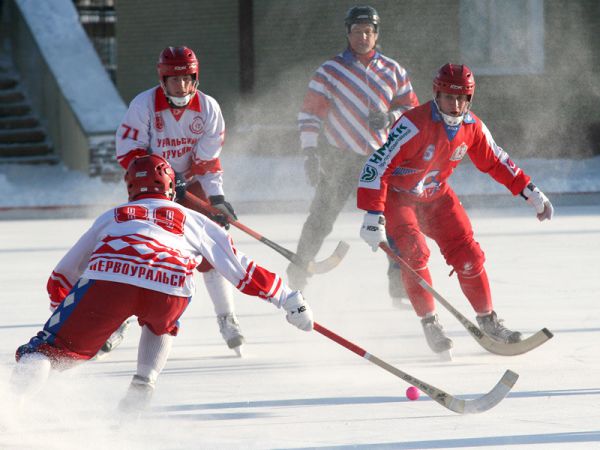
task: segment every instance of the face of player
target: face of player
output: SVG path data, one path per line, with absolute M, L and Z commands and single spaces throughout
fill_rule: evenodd
M 451 94 L 440 92 L 437 98 L 437 103 L 442 113 L 450 116 L 457 117 L 464 115 L 467 111 L 469 104 L 469 100 L 467 95 L 461 95 Z
M 192 75 L 182 75 L 178 76 L 172 76 L 166 77 L 165 85 L 168 95 L 174 97 L 185 97 L 185 96 L 193 93 L 194 87 L 194 80 Z
M 355 24 L 351 26 L 351 31 L 347 34 L 350 47 L 355 53 L 360 55 L 369 53 L 375 46 L 377 41 L 378 33 L 376 33 L 373 24 Z

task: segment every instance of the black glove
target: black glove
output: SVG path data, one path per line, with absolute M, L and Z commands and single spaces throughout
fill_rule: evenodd
M 319 176 L 320 168 L 319 158 L 317 154 L 317 148 L 313 147 L 305 149 L 306 153 L 306 159 L 304 164 L 305 174 L 311 186 L 316 186 L 319 180 Z
M 176 195 L 175 199 L 183 199 L 184 196 L 187 188 L 187 182 L 183 174 L 175 172 L 175 189 Z
M 373 110 L 369 112 L 368 123 L 371 129 L 375 130 L 379 130 L 387 128 L 393 121 L 393 117 L 391 113 L 377 110 Z
M 216 195 L 214 196 L 210 196 L 209 200 L 212 206 L 220 211 L 223 214 L 213 214 L 211 217 L 212 220 L 223 226 L 227 231 L 230 227 L 229 220 L 237 220 L 237 217 L 231 204 L 225 200 L 224 195 Z

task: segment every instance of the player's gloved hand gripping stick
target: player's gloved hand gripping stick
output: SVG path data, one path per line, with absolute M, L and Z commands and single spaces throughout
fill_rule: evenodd
M 326 273 L 336 267 L 344 257 L 349 249 L 349 245 L 345 241 L 340 241 L 337 246 L 332 255 L 321 261 L 310 261 L 304 269 L 308 272 L 314 274 Z M 265 237 L 238 221 L 230 217 L 227 217 L 229 224 L 241 230 L 275 250 L 291 262 L 303 266 L 296 254 Z M 183 197 L 192 207 L 200 212 L 205 212 L 211 215 L 223 215 L 222 211 L 209 204 L 209 203 L 186 191 Z

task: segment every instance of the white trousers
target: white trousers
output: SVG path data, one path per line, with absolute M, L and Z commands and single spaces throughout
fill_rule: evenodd
M 235 312 L 233 300 L 233 290 L 234 288 L 231 283 L 224 278 L 221 274 L 214 269 L 208 271 L 203 273 L 203 278 L 209 297 L 211 298 L 216 315 L 230 314 L 234 314 Z

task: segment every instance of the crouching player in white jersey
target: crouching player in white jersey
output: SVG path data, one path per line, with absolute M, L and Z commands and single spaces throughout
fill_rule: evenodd
M 199 62 L 193 51 L 186 47 L 167 47 L 160 53 L 157 65 L 159 85 L 141 93 L 133 99 L 116 133 L 116 154 L 118 160 L 125 170 L 134 157 L 150 153 L 160 155 L 168 161 L 176 173 L 178 196 L 177 201 L 193 209 L 191 205 L 186 203 L 183 194 L 186 189 L 210 203 L 229 217 L 237 219 L 231 204 L 225 200 L 223 185 L 223 173 L 219 158 L 224 141 L 225 125 L 219 105 L 215 99 L 198 90 L 199 72 Z M 240 355 L 244 339 L 235 313 L 232 288 L 218 272 L 205 262 L 197 268 L 203 275 L 205 286 L 213 303 L 220 331 L 229 348 L 233 349 Z M 228 224 L 224 216 L 212 217 L 228 229 Z M 109 352 L 114 335 L 103 349 Z
M 266 270 L 235 248 L 231 238 L 222 228 L 206 217 L 174 202 L 174 173 L 168 162 L 158 155 L 147 155 L 133 159 L 125 175 L 130 201 L 102 214 L 56 266 L 49 282 L 51 300 L 60 303 L 40 332 L 16 351 L 17 365 L 11 378 L 18 393 L 30 394 L 42 386 L 51 368 L 64 369 L 77 362 L 91 359 L 115 330 L 130 316 L 136 316 L 142 330 L 138 351 L 137 369 L 127 393 L 119 407 L 126 412 L 138 411 L 148 406 L 157 378 L 167 361 L 173 338 L 178 332 L 178 320 L 186 308 L 195 290 L 194 270 L 205 259 L 236 288 L 246 294 L 259 297 L 286 311 L 288 322 L 307 332 L 313 329 L 312 312 L 299 291 L 292 291 L 279 276 Z

